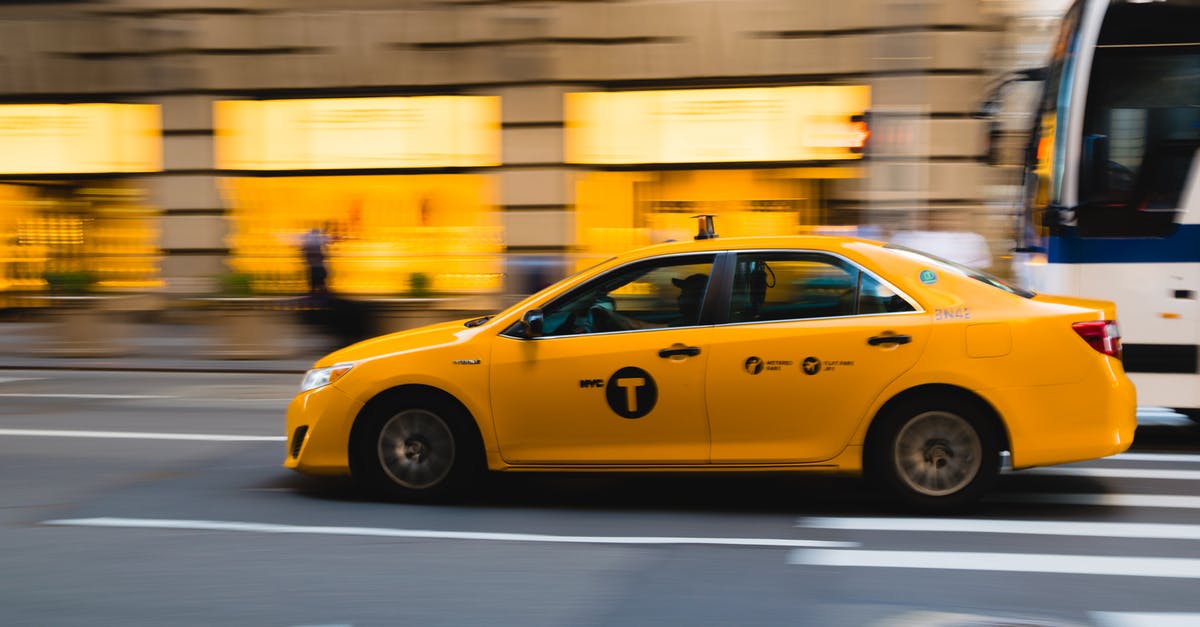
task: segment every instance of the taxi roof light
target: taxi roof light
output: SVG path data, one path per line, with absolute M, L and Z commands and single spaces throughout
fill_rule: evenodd
M 702 214 L 691 217 L 699 219 L 698 228 L 698 232 L 694 239 L 697 240 L 704 240 L 717 238 L 719 236 L 715 233 L 714 222 L 715 214 Z

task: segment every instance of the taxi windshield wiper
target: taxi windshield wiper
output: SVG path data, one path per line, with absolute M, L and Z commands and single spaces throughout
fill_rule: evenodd
M 468 321 L 464 323 L 464 326 L 471 328 L 479 326 L 485 323 L 493 317 L 489 315 L 474 319 Z

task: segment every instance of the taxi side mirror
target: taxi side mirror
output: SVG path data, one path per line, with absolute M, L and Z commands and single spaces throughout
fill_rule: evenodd
M 533 309 L 526 312 L 521 319 L 520 324 L 524 337 L 528 339 L 533 339 L 539 337 L 543 334 L 543 328 L 544 316 L 541 309 Z

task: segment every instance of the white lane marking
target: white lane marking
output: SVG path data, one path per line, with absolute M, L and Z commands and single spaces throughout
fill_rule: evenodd
M 672 537 L 640 536 L 574 536 L 516 533 L 424 530 L 362 527 L 314 526 L 222 521 L 164 519 L 145 519 L 102 517 L 96 518 L 47 520 L 43 525 L 156 529 L 251 532 L 281 534 L 309 534 L 408 538 L 582 544 L 659 545 L 699 545 L 773 547 L 859 547 L 857 542 L 828 541 L 774 538 Z
M 1171 462 L 1194 463 L 1200 463 L 1200 454 L 1167 454 L 1145 453 L 1124 453 L 1102 459 L 1109 460 L 1139 462 Z
M 1068 574 L 1200 579 L 1200 559 L 1092 556 L 1078 555 L 964 552 L 847 550 L 811 548 L 791 550 L 786 563 L 794 565 L 821 566 L 838 566 L 1008 572 Z
M 1084 627 L 1075 623 L 1053 622 L 1009 616 L 941 612 L 924 610 L 916 610 L 891 615 L 870 624 L 876 627 L 959 627 L 982 626 L 1026 627 Z
M 943 532 L 986 533 L 1004 534 L 1138 538 L 1200 540 L 1200 525 L 1148 523 L 1121 523 L 979 519 L 884 518 L 834 517 L 807 517 L 799 519 L 795 526 L 813 529 L 857 530 L 866 531 Z
M 230 403 L 263 402 L 277 403 L 290 402 L 293 398 L 219 398 L 193 397 L 174 395 L 145 395 L 123 394 L 83 393 L 0 393 L 0 397 L 7 398 L 52 399 L 79 400 L 156 400 L 167 399 L 197 402 L 226 402 Z
M 62 437 L 116 439 L 177 440 L 226 442 L 239 441 L 286 441 L 286 436 L 267 436 L 245 435 L 141 432 L 72 430 L 0 429 L 0 436 Z
M 28 381 L 36 381 L 47 380 L 43 377 L 0 377 L 0 384 L 4 384 L 8 383 Z
M 1098 627 L 1193 627 L 1200 624 L 1200 613 L 1147 613 L 1125 612 L 1090 612 L 1089 615 Z
M 151 399 L 166 399 L 179 398 L 174 396 L 154 395 L 103 394 L 83 393 L 0 393 L 0 397 L 11 398 L 48 398 L 81 400 L 128 400 Z
M 1145 469 L 1137 468 L 1087 468 L 1065 467 L 1039 467 L 1016 471 L 1016 475 L 1025 474 L 1090 477 L 1095 478 L 1155 479 L 1170 480 L 1200 480 L 1200 470 Z
M 1085 493 L 1069 494 L 1045 493 L 1019 493 L 1015 494 L 992 494 L 984 499 L 991 502 L 1014 503 L 1059 504 L 1095 506 L 1191 509 L 1200 509 L 1200 497 L 1176 495 L 1105 494 L 1089 494 Z

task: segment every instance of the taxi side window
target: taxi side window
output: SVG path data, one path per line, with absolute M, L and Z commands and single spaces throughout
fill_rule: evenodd
M 871 314 L 916 311 L 913 306 L 889 287 L 885 285 L 870 275 L 862 273 L 859 287 L 858 306 L 857 314 Z
M 730 306 L 729 322 L 774 321 L 849 316 L 912 310 L 909 304 L 877 280 L 847 261 L 831 256 L 813 253 L 744 253 L 737 256 Z
M 646 261 L 619 268 L 572 291 L 544 307 L 543 333 L 546 337 L 698 325 L 702 306 L 712 272 L 713 255 L 687 255 Z

